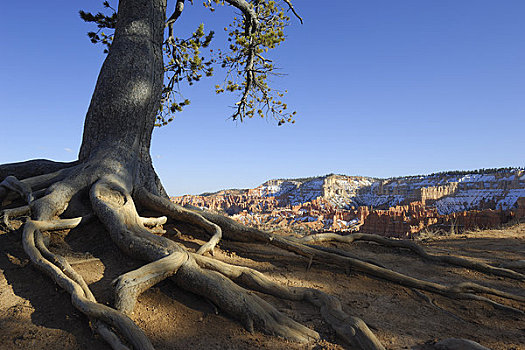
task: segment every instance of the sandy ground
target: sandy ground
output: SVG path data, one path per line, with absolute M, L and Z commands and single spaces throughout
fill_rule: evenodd
M 525 349 L 525 317 L 508 311 L 499 310 L 481 302 L 452 300 L 426 292 L 432 303 L 413 290 L 369 277 L 349 270 L 314 263 L 307 269 L 308 261 L 293 254 L 267 246 L 221 242 L 216 258 L 229 262 L 256 268 L 284 285 L 315 287 L 339 297 L 346 311 L 365 320 L 388 349 L 433 349 L 432 344 L 438 340 L 451 337 L 471 339 L 492 349 Z M 133 318 L 151 339 L 156 349 L 343 349 L 347 347 L 323 321 L 318 310 L 306 303 L 285 301 L 261 295 L 283 312 L 320 333 L 322 340 L 314 344 L 298 344 L 256 332 L 252 334 L 244 330 L 238 323 L 219 311 L 208 301 L 180 290 L 169 281 L 165 281 L 146 292 L 139 299 Z M 0 349 L 110 349 L 92 333 L 87 319 L 71 306 L 69 295 L 31 265 L 21 247 L 20 230 L 0 233 Z M 77 270 L 82 274 L 100 302 L 112 304 L 110 282 L 120 274 L 139 267 L 142 263 L 122 255 L 98 223 L 92 223 L 69 232 L 52 233 L 50 249 L 67 256 Z M 374 259 L 386 266 L 422 279 L 448 284 L 469 279 L 478 283 L 525 295 L 525 282 L 485 275 L 462 268 L 428 263 L 406 251 L 361 242 L 350 245 L 337 245 L 357 255 Z M 525 260 L 525 224 L 504 229 L 485 231 L 445 237 L 432 237 L 421 242 L 432 252 L 463 255 L 489 261 Z M 205 238 L 197 234 L 190 236 L 188 228 L 180 228 L 183 234 L 180 239 L 172 228 L 168 227 L 166 236 L 182 242 L 193 249 Z M 503 303 L 525 310 L 524 303 L 499 300 Z

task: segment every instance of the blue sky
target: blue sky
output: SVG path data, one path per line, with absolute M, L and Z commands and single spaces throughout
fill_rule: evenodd
M 181 91 L 193 103 L 168 126 L 155 130 L 152 148 L 154 164 L 170 194 L 198 193 L 226 188 L 254 187 L 270 178 L 299 177 L 336 173 L 381 177 L 421 174 L 454 169 L 472 169 L 525 165 L 525 20 L 525 1 L 521 0 L 385 0 L 335 1 L 294 1 L 305 22 L 302 26 L 296 19 L 287 31 L 288 39 L 272 56 L 286 76 L 274 81 L 274 86 L 289 90 L 285 101 L 298 112 L 296 124 L 278 127 L 274 121 L 257 119 L 238 124 L 228 119 L 234 96 L 215 96 L 212 86 L 223 77 L 217 70 L 216 77 Z M 10 1 L 3 5 L 3 18 L 1 22 L 0 63 L 0 164 L 35 158 L 46 158 L 64 161 L 75 159 L 80 145 L 83 121 L 104 55 L 101 48 L 91 44 L 85 33 L 93 28 L 79 19 L 78 10 L 100 10 L 99 1 L 29 1 Z M 192 7 L 189 3 L 175 28 L 184 36 L 202 22 L 219 33 L 230 20 L 233 11 L 225 7 L 211 13 L 197 3 Z M 215 43 L 218 48 L 223 42 L 223 35 L 218 33 Z

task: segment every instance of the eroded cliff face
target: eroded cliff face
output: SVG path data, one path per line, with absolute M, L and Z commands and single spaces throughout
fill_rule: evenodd
M 389 179 L 378 179 L 355 176 L 333 175 L 302 179 L 282 180 L 270 180 L 255 189 L 221 191 L 214 194 L 195 196 L 189 195 L 171 198 L 176 202 L 183 205 L 187 204 L 225 213 L 237 220 L 250 225 L 281 228 L 291 228 L 297 231 L 332 231 L 341 232 L 358 230 L 364 232 L 400 237 L 409 237 L 428 229 L 438 229 L 446 231 L 460 231 L 466 229 L 495 227 L 514 219 L 525 217 L 525 171 L 521 169 L 502 169 L 504 170 L 437 174 Z
M 525 217 L 525 206 L 520 207 L 512 210 L 495 210 L 489 209 L 464 211 L 447 214 L 439 214 L 436 208 L 426 206 L 421 202 L 413 202 L 408 205 L 392 207 L 386 210 L 375 210 L 368 207 L 360 207 L 357 212 L 358 219 L 364 224 L 359 228 L 359 232 L 370 233 L 403 238 L 410 238 L 426 230 L 449 232 L 457 233 L 466 230 L 489 228 L 497 227 L 514 219 Z

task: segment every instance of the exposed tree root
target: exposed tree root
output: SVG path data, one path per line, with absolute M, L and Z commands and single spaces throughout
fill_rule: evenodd
M 245 267 L 239 267 L 201 256 L 198 251 L 193 257 L 199 266 L 219 272 L 230 279 L 237 281 L 250 288 L 271 295 L 292 300 L 306 300 L 319 307 L 324 317 L 327 321 L 342 338 L 361 349 L 383 349 L 381 344 L 361 319 L 347 315 L 342 310 L 339 301 L 335 298 L 315 289 L 299 288 L 286 288 L 271 281 L 261 273 Z M 138 195 L 142 204 L 163 214 L 180 220 L 183 212 L 186 216 L 189 210 L 182 208 L 163 198 L 143 191 Z M 312 333 L 306 337 L 294 335 L 299 330 L 305 329 L 294 324 L 285 331 L 279 328 L 272 332 L 290 339 L 304 341 L 315 337 Z M 254 327 L 249 323 L 246 328 L 250 330 Z M 271 320 L 265 320 L 266 325 L 272 324 Z M 266 309 L 269 305 L 259 302 Z M 272 309 L 271 315 L 276 312 Z M 194 212 L 193 215 L 201 215 Z
M 248 228 L 226 217 L 191 207 L 186 209 L 195 211 L 222 227 L 224 236 L 230 239 L 244 241 L 257 241 L 267 243 L 286 250 L 292 251 L 298 254 L 325 264 L 340 266 L 348 266 L 366 274 L 399 284 L 407 287 L 414 288 L 440 294 L 455 299 L 466 299 L 484 301 L 497 308 L 522 314 L 523 310 L 501 304 L 485 297 L 473 293 L 490 294 L 518 301 L 525 302 L 525 296 L 510 293 L 468 282 L 449 286 L 414 278 L 394 271 L 341 253 L 343 251 L 329 252 L 319 247 L 305 244 L 300 238 L 288 237 L 273 234 L 252 228 Z
M 229 278 L 246 286 L 251 289 L 280 298 L 291 300 L 305 300 L 320 308 L 324 318 L 332 327 L 340 337 L 358 349 L 384 349 L 375 336 L 361 319 L 349 315 L 344 312 L 338 299 L 323 292 L 312 288 L 292 287 L 287 287 L 272 281 L 263 274 L 253 269 L 232 265 L 213 259 L 206 257 L 195 255 L 194 257 L 199 266 L 209 269 L 217 271 Z
M 408 249 L 425 259 L 429 261 L 438 262 L 459 266 L 499 276 L 521 280 L 525 280 L 525 275 L 507 268 L 496 267 L 485 263 L 462 257 L 447 255 L 430 254 L 415 242 L 407 240 L 399 240 L 372 234 L 356 233 L 348 235 L 342 235 L 331 233 L 322 233 L 303 237 L 299 240 L 304 243 L 317 243 L 331 241 L 350 243 L 359 240 L 373 242 L 390 247 L 396 247 Z
M 412 242 L 399 241 L 373 235 L 356 234 L 348 236 L 326 234 L 299 238 L 281 236 L 243 226 L 226 217 L 193 208 L 184 208 L 141 187 L 134 187 L 128 173 L 111 171 L 111 166 L 95 168 L 85 164 L 76 164 L 72 167 L 58 170 L 50 174 L 42 174 L 19 181 L 14 177 L 8 178 L 0 188 L 4 189 L 0 196 L 14 198 L 9 192 L 13 192 L 27 200 L 28 205 L 2 211 L 4 223 L 8 226 L 10 218 L 31 214 L 33 219 L 26 221 L 23 231 L 23 245 L 32 262 L 41 269 L 70 294 L 73 305 L 91 319 L 95 330 L 115 349 L 128 349 L 128 345 L 138 349 L 153 349 L 150 341 L 127 315 L 132 315 L 138 296 L 152 286 L 167 278 L 172 279 L 178 287 L 204 297 L 226 313 L 240 321 L 248 331 L 258 330 L 296 341 L 305 342 L 319 339 L 318 333 L 298 323 L 276 310 L 273 306 L 245 288 L 288 300 L 306 301 L 320 308 L 322 316 L 338 335 L 352 346 L 361 349 L 385 349 L 361 319 L 345 313 L 337 299 L 321 291 L 310 288 L 287 287 L 274 282 L 258 271 L 225 263 L 204 255 L 212 252 L 222 238 L 239 241 L 267 243 L 305 257 L 309 262 L 316 261 L 325 264 L 349 267 L 361 272 L 408 287 L 440 294 L 451 298 L 483 301 L 503 310 L 524 313 L 519 309 L 499 303 L 479 294 L 496 296 L 525 303 L 525 297 L 468 282 L 447 286 L 414 278 L 391 270 L 374 261 L 361 259 L 343 250 L 312 245 L 322 241 L 336 241 L 350 243 L 358 239 L 371 241 L 388 246 L 410 249 L 426 259 L 465 267 L 510 278 L 523 279 L 523 275 L 514 271 L 456 257 L 429 254 Z M 116 310 L 98 303 L 81 275 L 76 272 L 65 258 L 50 251 L 43 240 L 42 231 L 70 229 L 92 218 L 92 215 L 71 219 L 57 219 L 76 197 L 88 192 L 92 210 L 108 231 L 115 244 L 125 253 L 148 263 L 140 268 L 121 275 L 114 281 Z M 180 244 L 151 232 L 162 233 L 162 226 L 169 218 L 203 228 L 211 237 L 193 254 Z M 144 207 L 165 216 L 148 218 L 139 216 L 134 199 Z
M 145 291 L 159 282 L 175 274 L 183 263 L 189 258 L 186 252 L 175 252 L 163 258 L 143 266 L 137 270 L 131 271 L 120 276 L 111 284 L 115 284 L 115 307 L 126 315 L 131 315 L 133 311 L 138 296 Z
M 252 332 L 257 329 L 269 334 L 280 336 L 287 339 L 300 342 L 307 342 L 319 339 L 319 335 L 314 331 L 294 321 L 277 310 L 273 306 L 256 295 L 239 286 L 219 273 L 200 268 L 193 259 L 189 259 L 181 268 L 174 279 L 178 286 L 205 297 L 214 303 L 220 309 L 239 320 L 248 331 Z
M 166 223 L 167 221 L 167 217 L 163 216 L 161 217 L 140 217 L 140 219 L 143 225 L 151 227 L 160 226 Z
M 130 319 L 121 313 L 109 307 L 95 302 L 91 292 L 87 297 L 85 291 L 76 281 L 71 278 L 63 271 L 43 256 L 35 243 L 35 231 L 39 230 L 39 226 L 38 222 L 30 220 L 24 224 L 23 237 L 23 243 L 24 249 L 33 263 L 63 288 L 70 293 L 72 302 L 75 307 L 89 317 L 103 322 L 117 329 L 119 333 L 137 349 L 154 349 L 149 340 L 138 326 Z M 100 324 L 103 330 L 101 335 L 108 336 L 108 340 L 112 342 L 118 340 L 109 334 L 110 330 L 105 326 Z
M 144 189 L 142 188 L 136 191 L 136 194 L 142 204 L 152 209 L 165 215 L 169 216 L 173 219 L 189 223 L 202 228 L 212 236 L 210 240 L 202 246 L 200 248 L 197 252 L 197 254 L 204 254 L 208 252 L 212 253 L 214 248 L 219 242 L 222 237 L 222 231 L 220 226 L 208 220 L 198 213 L 191 211 L 179 206 L 172 206 L 168 203 L 166 203 L 166 199 L 152 194 Z
M 507 269 L 511 269 L 516 270 L 516 269 L 525 270 L 525 260 L 518 260 L 516 261 L 512 261 L 504 262 L 499 264 L 499 267 Z
M 203 270 L 196 264 L 193 257 L 188 255 L 184 248 L 165 238 L 153 235 L 142 227 L 131 197 L 126 191 L 123 186 L 113 179 L 107 179 L 96 182 L 91 192 L 91 199 L 95 212 L 107 228 L 115 242 L 121 249 L 135 256 L 139 256 L 146 260 L 155 262 L 117 278 L 117 305 L 127 313 L 131 312 L 136 298 L 140 293 L 161 280 L 174 274 L 173 279 L 179 287 L 207 298 L 224 311 L 237 319 L 250 331 L 256 329 L 297 341 L 308 341 L 318 338 L 318 334 L 283 315 L 272 306 L 257 296 L 245 290 L 217 272 Z M 197 220 L 197 214 L 190 213 L 187 218 L 200 224 L 207 221 Z M 174 213 L 168 211 L 168 215 L 180 219 L 180 212 Z M 201 248 L 196 254 L 200 255 Z
M 15 218 L 30 214 L 30 209 L 29 204 L 25 206 L 9 209 L 5 209 L 0 213 L 2 218 L 2 222 L 5 227 L 10 230 L 14 230 L 10 222 L 10 218 Z
M 45 221 L 32 221 L 33 225 L 39 228 L 35 230 L 35 244 L 42 255 L 45 258 L 51 263 L 55 265 L 63 271 L 65 275 L 78 284 L 83 290 L 86 297 L 92 301 L 96 300 L 95 299 L 92 293 L 81 275 L 76 272 L 65 258 L 49 251 L 45 244 L 43 239 L 42 230 L 46 231 L 64 229 L 70 229 L 75 227 L 82 222 L 82 218 L 75 218 L 77 219 L 59 220 L 51 222 Z
M 64 257 L 53 253 L 49 251 L 44 242 L 41 230 L 65 229 L 69 229 L 73 228 L 82 222 L 84 218 L 76 218 L 78 219 L 60 220 L 60 222 L 41 222 L 33 221 L 40 229 L 35 230 L 35 244 L 45 258 L 49 260 L 49 262 L 55 265 L 63 271 L 65 275 L 78 284 L 82 289 L 86 298 L 93 303 L 97 302 L 94 296 L 82 276 L 75 271 Z M 105 323 L 97 319 L 91 318 L 91 320 L 94 330 L 115 349 L 120 349 L 124 350 L 129 348 L 125 346 L 115 332 Z
M 0 187 L 4 187 L 5 189 L 10 190 L 18 194 L 28 203 L 29 203 L 33 200 L 33 196 L 31 188 L 28 184 L 20 181 L 14 176 L 8 176 L 0 183 Z
M 270 243 L 281 248 L 293 251 L 304 256 L 314 256 L 314 258 L 328 264 L 332 264 L 336 262 L 340 264 L 345 264 L 369 275 L 390 281 L 407 287 L 420 289 L 443 295 L 455 299 L 470 299 L 484 301 L 496 307 L 522 313 L 524 311 L 511 307 L 505 306 L 484 297 L 472 294 L 473 293 L 484 293 L 499 296 L 518 301 L 525 302 L 525 297 L 500 291 L 496 289 L 482 286 L 474 283 L 461 283 L 450 286 L 446 286 L 433 282 L 426 281 L 415 278 L 375 265 L 357 259 L 326 252 L 304 244 L 296 242 L 289 238 L 274 236 Z
M 351 258 L 364 261 L 373 265 L 376 265 L 380 267 L 386 268 L 384 265 L 374 260 L 366 258 L 359 257 L 344 250 L 334 248 L 318 246 L 311 245 L 307 244 L 308 247 L 320 250 L 326 252 L 334 254 L 340 255 Z M 313 255 L 310 257 L 313 258 Z
M 46 193 L 46 189 L 55 183 L 64 179 L 73 172 L 78 168 L 74 166 L 57 170 L 51 173 L 46 173 L 42 174 L 38 173 L 34 176 L 19 180 L 19 178 L 12 175 L 5 178 L 0 185 L 0 203 L 4 205 L 11 202 L 19 195 L 26 203 L 30 203 L 33 199 L 42 197 Z

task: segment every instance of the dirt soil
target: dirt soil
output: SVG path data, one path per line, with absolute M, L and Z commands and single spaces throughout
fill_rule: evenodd
M 314 263 L 308 270 L 308 260 L 270 246 L 222 242 L 215 255 L 218 259 L 258 269 L 280 283 L 292 286 L 315 287 L 339 297 L 346 311 L 363 319 L 388 349 L 433 349 L 432 344 L 439 340 L 452 337 L 470 339 L 492 349 L 525 349 L 525 317 L 475 301 L 457 301 L 427 292 L 423 293 L 363 275 L 354 271 Z M 236 322 L 216 309 L 212 303 L 194 295 L 180 290 L 168 280 L 143 293 L 132 317 L 151 339 L 156 349 L 343 349 L 347 347 L 324 322 L 317 309 L 305 303 L 284 301 L 264 295 L 260 295 L 286 314 L 320 333 L 322 340 L 314 344 L 298 344 L 257 332 L 250 334 Z M 21 246 L 21 231 L 0 232 L 0 349 L 110 349 L 105 343 L 92 333 L 87 318 L 73 308 L 68 294 L 30 264 Z M 112 304 L 111 281 L 121 274 L 141 266 L 141 262 L 122 255 L 97 221 L 68 232 L 53 232 L 49 237 L 51 250 L 64 255 L 85 279 L 100 302 Z M 380 246 L 370 243 L 359 242 L 351 245 L 336 245 L 357 255 L 373 259 L 390 268 L 423 279 L 448 284 L 469 279 L 483 285 L 492 286 L 521 295 L 525 295 L 525 282 L 485 275 L 462 268 L 425 262 L 410 252 Z M 508 228 L 443 237 L 433 237 L 420 242 L 432 252 L 467 256 L 486 261 L 525 260 L 525 224 Z M 180 226 L 181 236 L 171 224 L 165 235 L 193 249 L 203 242 L 204 236 Z M 499 299 L 501 303 L 525 310 L 525 304 Z

